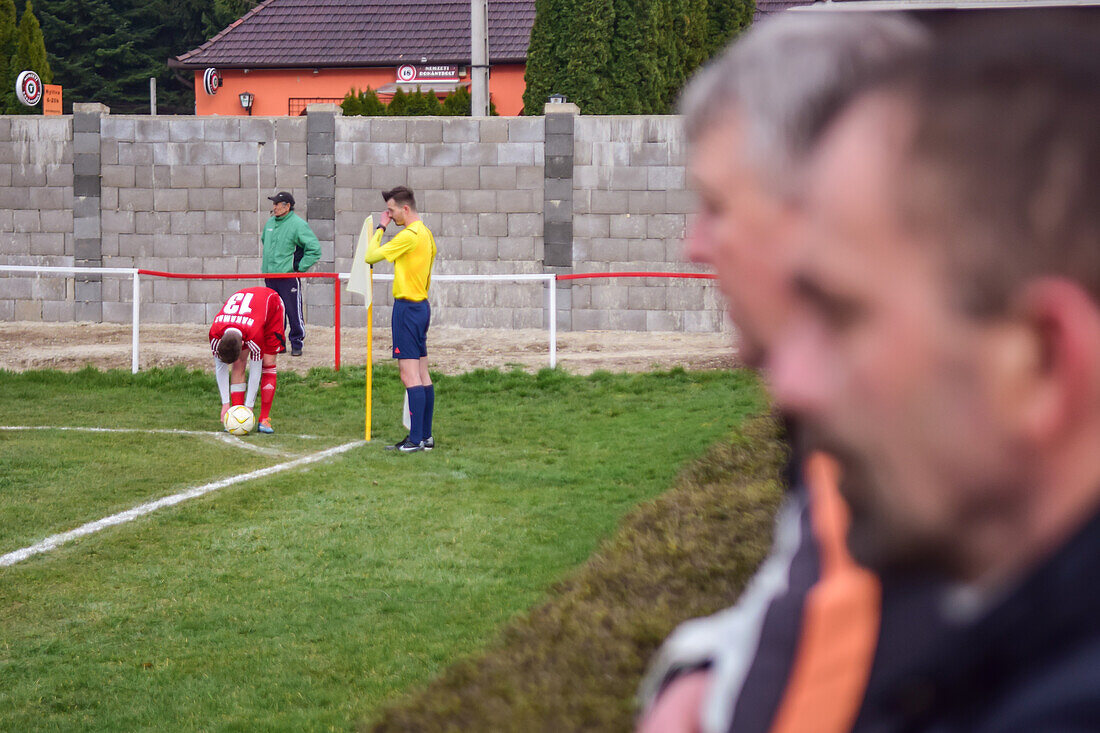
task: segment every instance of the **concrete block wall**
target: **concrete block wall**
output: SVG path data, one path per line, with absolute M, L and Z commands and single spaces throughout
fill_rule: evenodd
M 0 262 L 13 265 L 72 267 L 74 258 L 73 181 L 73 117 L 0 116 Z M 72 320 L 75 315 L 75 282 L 73 278 L 10 277 L 0 280 L 0 320 Z
M 0 264 L 131 267 L 189 273 L 257 272 L 260 267 L 259 233 L 270 212 L 269 194 L 288 189 L 322 243 L 322 260 L 314 270 L 347 272 L 364 216 L 382 211 L 380 191 L 402 183 L 413 188 L 440 249 L 435 274 L 541 273 L 697 269 L 681 261 L 680 244 L 693 198 L 685 191 L 683 147 L 677 117 L 577 117 L 571 105 L 558 105 L 544 117 L 494 118 L 344 118 L 334 105 L 315 105 L 297 118 L 115 116 L 103 105 L 85 104 L 65 117 L 0 117 Z M 559 328 L 714 331 L 726 328 L 717 289 L 704 281 L 636 280 L 559 282 Z M 0 277 L 0 319 L 129 321 L 131 283 L 116 277 Z M 545 327 L 546 286 L 532 283 L 448 283 L 433 283 L 433 323 L 475 327 Z M 151 322 L 206 322 L 241 281 L 142 280 L 143 320 Z M 332 282 L 312 280 L 305 285 L 306 323 L 332 325 Z M 356 327 L 366 321 L 358 297 L 343 295 L 343 322 Z M 376 324 L 388 324 L 390 289 L 376 284 Z M 378 272 L 393 272 L 384 262 Z
M 575 118 L 573 182 L 573 263 L 575 272 L 654 271 L 705 271 L 700 267 L 683 261 L 682 242 L 694 202 L 692 194 L 686 190 L 684 144 L 678 116 L 579 116 Z M 576 330 L 607 329 L 666 331 L 716 331 L 727 327 L 717 287 L 696 280 L 632 279 L 575 281 L 572 290 L 572 328 Z
M 380 192 L 402 184 L 414 189 L 423 219 L 434 234 L 439 254 L 432 274 L 542 273 L 543 126 L 541 117 L 460 118 L 336 118 L 336 268 L 348 272 L 364 217 L 373 212 L 376 219 L 384 207 Z M 546 286 L 534 283 L 454 283 L 435 281 L 432 286 L 433 322 L 469 327 L 536 328 L 543 326 Z M 381 283 L 375 287 L 375 322 L 388 326 L 391 289 Z M 365 309 L 355 306 L 344 313 L 350 325 L 365 325 Z M 376 272 L 393 273 L 389 263 L 380 263 Z M 358 305 L 362 299 L 352 295 L 343 302 Z

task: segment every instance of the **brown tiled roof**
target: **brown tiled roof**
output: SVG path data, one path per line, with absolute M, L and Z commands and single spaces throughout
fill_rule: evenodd
M 168 61 L 175 68 L 273 68 L 385 66 L 428 59 L 428 63 L 470 63 L 470 0 L 417 0 L 395 3 L 390 0 L 266 0 L 201 46 Z M 534 0 L 489 0 L 489 42 L 491 63 L 525 62 L 534 16 Z
M 755 18 L 764 17 L 787 10 L 794 7 L 804 6 L 813 4 L 814 0 L 756 0 Z

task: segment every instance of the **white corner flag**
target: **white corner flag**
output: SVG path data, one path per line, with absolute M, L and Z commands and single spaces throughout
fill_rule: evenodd
M 373 215 L 369 215 L 364 222 L 358 240 L 346 289 L 350 292 L 362 295 L 365 299 L 365 305 L 370 306 L 372 302 L 372 294 L 368 274 L 369 268 L 365 259 L 373 229 Z

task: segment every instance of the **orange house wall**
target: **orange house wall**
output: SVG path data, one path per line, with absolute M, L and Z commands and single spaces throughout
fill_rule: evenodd
M 203 70 L 196 70 L 195 75 L 196 115 L 247 115 L 239 101 L 239 94 L 246 91 L 255 94 L 252 113 L 256 116 L 287 116 L 290 98 L 343 98 L 352 88 L 363 89 L 369 86 L 375 90 L 396 80 L 396 67 L 384 68 L 320 68 L 315 74 L 312 69 L 253 69 L 246 72 L 242 69 L 221 69 L 223 84 L 214 96 L 206 94 L 202 86 Z M 490 73 L 490 94 L 499 114 L 509 116 L 522 113 L 525 66 L 521 64 L 493 66 Z

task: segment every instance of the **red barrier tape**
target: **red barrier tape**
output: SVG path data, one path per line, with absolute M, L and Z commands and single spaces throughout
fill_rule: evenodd
M 334 367 L 335 371 L 340 371 L 341 355 L 341 299 L 339 274 L 323 272 L 291 273 L 212 274 L 192 273 L 175 273 L 142 269 L 138 268 L 138 274 L 152 276 L 176 279 L 192 279 L 221 280 L 267 278 L 276 279 L 299 278 L 329 278 L 333 280 L 334 290 Z
M 592 273 L 581 273 L 557 275 L 556 280 L 571 280 L 618 277 L 651 278 L 710 279 L 717 279 L 716 275 L 709 273 L 650 272 L 596 272 Z

